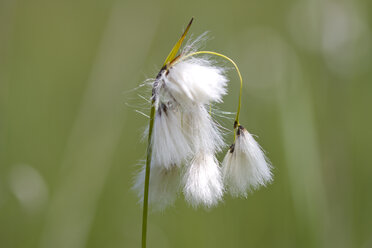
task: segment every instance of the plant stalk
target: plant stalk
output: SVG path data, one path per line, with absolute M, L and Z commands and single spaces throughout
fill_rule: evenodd
M 151 109 L 149 125 L 148 143 L 147 146 L 146 168 L 145 177 L 144 195 L 143 204 L 143 211 L 142 232 L 142 248 L 146 248 L 147 228 L 148 208 L 149 188 L 150 174 L 150 170 L 152 154 L 152 147 L 151 142 L 153 126 L 154 122 L 155 112 L 155 108 L 152 103 Z

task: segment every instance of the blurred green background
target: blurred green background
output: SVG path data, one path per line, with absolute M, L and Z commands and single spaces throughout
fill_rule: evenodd
M 106 1 L 0 0 L 0 248 L 33 247 L 49 248 L 140 247 L 141 210 L 135 194 L 130 189 L 139 160 L 144 158 L 146 145 L 140 139 L 148 120 L 134 111 L 146 105 L 133 90 L 147 78 L 155 76 L 168 53 L 193 15 L 195 20 L 190 32 L 196 36 L 209 29 L 211 38 L 207 45 L 208 50 L 220 52 L 234 59 L 241 69 L 245 83 L 241 121 L 258 139 L 275 167 L 273 184 L 256 192 L 245 199 L 236 199 L 226 196 L 223 203 L 210 210 L 192 209 L 180 196 L 175 206 L 162 213 L 149 214 L 148 247 L 291 247 L 372 248 L 372 158 L 371 153 L 372 127 L 372 2 L 368 0 L 315 0 L 303 1 L 283 0 L 180 1 L 174 0 L 154 1 L 110 0 Z M 230 93 L 220 107 L 227 111 L 235 111 L 238 91 L 236 74 L 231 70 Z M 226 139 L 229 144 L 232 138 L 231 132 Z

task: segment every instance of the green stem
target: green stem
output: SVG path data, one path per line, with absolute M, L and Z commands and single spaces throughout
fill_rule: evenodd
M 146 248 L 147 226 L 148 208 L 149 188 L 150 174 L 150 170 L 152 154 L 152 147 L 151 142 L 153 126 L 154 122 L 155 112 L 155 108 L 152 103 L 151 109 L 149 125 L 148 143 L 147 146 L 146 168 L 145 177 L 144 195 L 143 204 L 143 212 L 142 233 L 142 248 Z

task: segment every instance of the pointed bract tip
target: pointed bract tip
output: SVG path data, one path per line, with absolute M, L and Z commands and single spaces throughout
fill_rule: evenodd
M 177 54 L 182 44 L 182 43 L 186 36 L 189 30 L 194 19 L 193 17 L 192 17 L 189 23 L 186 28 L 181 37 L 178 41 L 174 46 L 166 59 L 163 66 L 164 66 L 173 61 Z

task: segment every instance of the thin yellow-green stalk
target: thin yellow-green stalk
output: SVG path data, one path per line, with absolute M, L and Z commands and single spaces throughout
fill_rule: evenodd
M 142 233 L 142 248 L 146 248 L 147 225 L 148 207 L 149 184 L 150 174 L 150 169 L 152 153 L 152 149 L 151 140 L 154 121 L 155 111 L 155 107 L 152 105 L 151 109 L 149 127 L 149 134 L 148 139 L 147 154 L 146 163 L 145 182 L 144 195 L 143 204 L 143 212 Z

